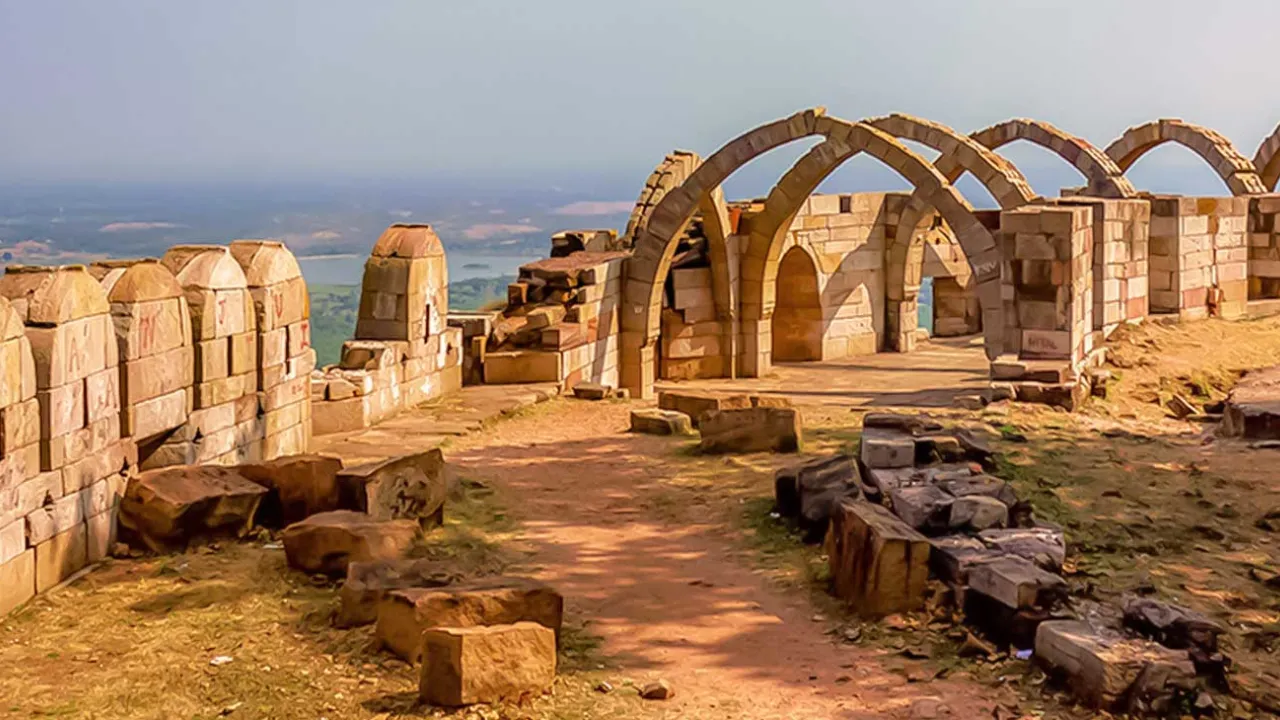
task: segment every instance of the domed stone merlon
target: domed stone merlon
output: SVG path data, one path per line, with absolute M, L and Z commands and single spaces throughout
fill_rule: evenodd
M 346 468 L 339 472 L 338 480 L 343 496 L 343 506 L 365 512 L 376 519 L 412 519 L 425 528 L 440 524 L 443 520 L 448 483 L 449 468 L 439 447 L 425 451 Z
M 416 522 L 409 520 L 377 520 L 362 512 L 340 510 L 314 515 L 285 529 L 281 536 L 288 563 L 293 568 L 310 573 L 320 573 L 337 576 L 347 574 L 349 563 L 399 559 L 408 552 L 421 535 L 421 528 Z
M 32 413 L 27 402 L 17 407 L 26 417 L 5 418 L 6 430 L 10 419 L 35 424 L 23 432 L 24 441 L 38 431 L 35 452 L 27 444 L 22 453 L 25 474 L 33 474 L 36 462 L 45 492 L 36 494 L 49 500 L 45 505 L 67 508 L 80 504 L 79 514 L 31 508 L 49 517 L 28 517 L 26 544 L 35 549 L 37 591 L 48 588 L 105 554 L 114 535 L 113 509 L 120 491 L 120 474 L 131 470 L 136 461 L 136 447 L 130 439 L 120 439 L 120 398 L 118 355 L 105 291 L 83 265 L 53 267 L 9 267 L 0 279 L 0 292 L 24 323 L 26 339 L 30 346 L 38 412 Z M 12 315 L 4 324 L 12 327 Z
M 265 423 L 259 415 L 258 386 L 258 342 L 257 319 L 244 272 L 228 247 L 209 245 L 189 245 L 170 248 L 160 262 L 174 274 L 184 292 L 191 320 L 193 343 L 193 407 L 186 424 L 145 461 L 151 466 L 211 462 L 227 465 L 261 460 Z
M 306 285 L 295 257 L 282 242 L 268 240 L 235 240 L 230 245 L 231 254 L 242 267 L 253 303 L 258 334 L 257 381 L 266 428 L 263 443 L 263 459 L 306 453 L 310 443 L 311 391 L 311 373 L 315 366 L 315 353 L 310 344 L 309 299 Z
M 423 341 L 444 331 L 448 306 L 448 274 L 443 246 L 432 228 L 424 224 L 397 224 L 389 227 L 376 242 L 365 265 L 360 305 L 355 338 L 365 340 Z M 410 357 L 416 357 L 415 349 L 411 348 Z
M 551 631 L 536 623 L 521 622 L 513 624 L 462 628 L 441 627 L 428 630 L 422 635 L 426 650 L 420 676 L 419 689 L 420 699 L 432 705 L 452 707 L 519 699 L 528 695 L 538 695 L 550 690 L 555 680 L 557 658 L 555 638 Z
M 248 531 L 266 489 L 246 479 L 236 469 L 213 466 L 180 466 L 143 472 L 130 481 L 120 505 L 120 522 L 122 535 L 128 541 L 140 543 L 155 552 L 181 551 L 193 542 L 220 537 L 241 537 Z
M 146 439 L 182 426 L 192 409 L 194 356 L 191 321 L 183 289 L 171 271 L 155 259 L 98 262 L 88 268 L 107 292 L 120 363 L 122 405 L 121 420 L 122 432 L 144 443 Z
M 499 577 L 447 585 L 436 588 L 408 588 L 388 591 L 378 606 L 376 633 L 378 641 L 394 653 L 408 662 L 415 663 L 421 658 L 423 631 L 431 628 L 450 627 L 469 627 L 527 622 L 533 622 L 550 629 L 558 639 L 563 619 L 563 596 L 551 586 L 533 579 L 516 577 Z

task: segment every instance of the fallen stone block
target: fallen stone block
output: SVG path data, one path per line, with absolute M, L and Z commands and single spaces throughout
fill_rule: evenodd
M 425 451 L 343 469 L 337 475 L 342 494 L 342 507 L 366 513 L 375 520 L 414 519 L 425 528 L 442 524 L 448 484 L 448 466 L 439 447 Z
M 1231 391 L 1224 407 L 1222 430 L 1224 435 L 1255 439 L 1280 439 L 1280 366 L 1251 372 L 1243 377 Z
M 120 504 L 119 524 L 125 541 L 158 552 L 181 551 L 193 542 L 221 536 L 241 537 L 249 530 L 266 489 L 248 480 L 233 468 L 206 466 L 176 466 L 143 472 L 130 480 Z
M 996 499 L 1006 506 L 1011 506 L 1018 502 L 1016 494 L 1011 486 L 1003 480 L 984 474 L 954 475 L 947 474 L 939 478 L 935 475 L 935 482 L 949 493 L 958 498 L 979 495 Z
M 659 435 L 693 435 L 693 425 L 688 415 L 677 411 L 652 408 L 631 410 L 630 419 L 630 430 L 634 432 Z
M 574 386 L 573 391 L 574 397 L 578 399 L 591 400 L 602 400 L 607 399 L 613 396 L 613 387 L 591 382 L 582 382 Z
M 953 435 L 941 433 L 928 434 L 915 436 L 915 465 L 926 465 L 941 462 L 951 463 L 964 461 L 966 457 L 965 451 L 959 440 Z
M 814 543 L 821 542 L 826 533 L 831 513 L 839 502 L 846 499 L 856 499 L 860 494 L 861 482 L 857 467 L 852 458 L 845 455 L 836 455 L 781 469 L 775 473 L 775 497 L 779 514 L 798 525 L 804 533 L 805 542 Z
M 425 559 L 406 559 L 352 562 L 348 565 L 346 579 L 339 593 L 340 607 L 334 623 L 339 627 L 351 627 L 374 623 L 377 618 L 378 606 L 388 591 L 409 588 L 422 588 L 439 587 L 461 581 L 456 574 L 445 571 L 439 562 Z
M 838 504 L 832 516 L 827 539 L 827 550 L 837 596 L 849 602 L 858 614 L 872 618 L 900 612 L 909 612 L 922 608 L 927 580 L 930 549 L 927 539 L 904 523 L 882 506 L 856 501 L 844 501 Z
M 403 557 L 420 536 L 421 528 L 416 521 L 408 519 L 380 520 L 363 513 L 345 510 L 317 514 L 285 528 L 281 536 L 289 566 L 305 572 L 341 575 L 347 574 L 349 563 L 397 559 Z
M 1218 637 L 1226 630 L 1221 625 L 1202 614 L 1187 608 L 1145 597 L 1132 597 L 1125 600 L 1123 611 L 1124 622 L 1128 626 L 1166 647 L 1174 649 L 1195 649 L 1207 656 L 1218 651 Z
M 909 526 L 918 531 L 927 533 L 946 529 L 949 524 L 950 506 L 956 499 L 935 485 L 914 485 L 893 489 L 888 494 L 894 514 Z
M 541 625 L 530 622 L 458 628 L 442 627 L 429 629 L 421 634 L 424 650 L 418 691 L 422 700 L 432 705 L 453 707 L 518 699 L 550 690 L 555 678 L 557 657 L 554 632 Z
M 706 453 L 797 452 L 800 448 L 802 433 L 802 420 L 799 411 L 793 408 L 749 407 L 709 412 L 702 417 L 699 427 L 702 437 L 699 450 Z
M 269 490 L 259 507 L 256 519 L 257 524 L 267 527 L 278 528 L 300 521 L 313 514 L 342 509 L 340 488 L 337 477 L 343 463 L 337 458 L 318 455 L 302 455 L 279 458 L 265 463 L 237 466 L 237 470 L 243 477 Z
M 994 497 L 974 494 L 954 499 L 950 506 L 949 527 L 954 530 L 980 531 L 989 529 L 1006 527 L 1009 519 L 1009 507 Z
M 1155 699 L 1194 687 L 1195 670 L 1186 653 L 1169 649 L 1152 642 L 1106 635 L 1077 620 L 1043 622 L 1037 630 L 1035 638 L 1035 657 L 1050 673 L 1064 676 L 1073 693 L 1083 703 L 1097 709 L 1124 712 L 1150 705 Z
M 959 428 L 954 431 L 954 437 L 959 441 L 965 452 L 965 456 L 971 461 L 976 462 L 988 470 L 994 469 L 994 451 L 990 444 L 989 436 L 983 431 L 970 428 Z
M 942 580 L 957 586 L 967 586 L 970 572 L 974 566 L 1005 557 L 1003 553 L 988 548 L 979 540 L 970 536 L 952 535 L 943 537 L 930 539 L 931 550 L 930 555 L 930 565 L 936 575 Z
M 1067 587 L 1063 578 L 1045 571 L 1024 558 L 1007 556 L 972 569 L 969 576 L 970 589 L 998 602 L 1009 609 L 1053 608 L 1066 599 Z
M 787 397 L 783 396 L 761 395 L 749 395 L 750 407 L 773 407 L 782 408 L 793 407 L 791 400 Z
M 863 429 L 872 428 L 894 430 L 914 435 L 943 431 L 943 427 L 940 423 L 925 416 L 878 412 L 869 412 L 863 418 Z
M 695 428 L 699 428 L 703 415 L 713 411 L 749 408 L 753 406 L 748 395 L 715 395 L 707 393 L 663 391 L 659 393 L 658 404 L 659 409 L 682 412 L 691 419 Z
M 1040 567 L 1051 572 L 1059 572 L 1065 562 L 1066 548 L 1064 535 L 1060 529 L 1046 527 L 991 529 L 980 532 L 978 538 L 989 547 L 1006 554 L 1021 557 L 1031 561 Z
M 563 617 L 563 597 L 549 585 L 531 579 L 504 577 L 455 584 L 437 588 L 413 588 L 388 591 L 378 607 L 376 637 L 389 650 L 409 662 L 417 662 L 422 647 L 421 643 L 423 630 L 436 627 L 465 627 L 532 622 L 548 627 L 558 639 Z
M 860 445 L 860 459 L 867 468 L 895 468 L 912 467 L 915 463 L 915 441 L 913 437 L 903 432 L 878 428 L 864 428 Z

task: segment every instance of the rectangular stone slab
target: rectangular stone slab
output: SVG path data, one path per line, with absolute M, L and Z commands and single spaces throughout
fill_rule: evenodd
M 1085 704 L 1098 709 L 1117 709 L 1117 703 L 1133 689 L 1147 692 L 1194 686 L 1195 670 L 1186 653 L 1167 649 L 1153 642 L 1106 636 L 1079 621 L 1063 620 L 1040 623 L 1035 636 L 1035 658 L 1051 672 L 1065 675 L 1074 695 Z M 1143 676 L 1142 689 L 1133 686 Z
M 426 451 L 343 469 L 337 476 L 343 499 L 342 506 L 367 513 L 377 519 L 411 518 L 418 520 L 424 527 L 442 522 L 447 489 L 448 467 L 438 447 Z
M 423 634 L 424 654 L 419 687 L 421 700 L 433 705 L 458 706 L 518 699 L 525 695 L 538 694 L 550 689 L 555 678 L 557 657 L 554 633 L 537 623 L 523 622 L 482 627 L 432 629 Z
M 850 603 L 856 612 L 866 617 L 878 617 L 894 613 L 914 611 L 923 606 L 925 586 L 928 580 L 930 547 L 927 539 L 904 523 L 882 506 L 856 501 L 846 501 L 839 504 L 832 516 L 827 539 L 827 548 L 836 594 Z
M 555 589 L 541 582 L 522 578 L 495 578 L 435 588 L 415 588 L 388 591 L 378 607 L 376 636 L 383 645 L 407 661 L 416 662 L 419 657 L 423 630 L 435 627 L 463 627 L 512 623 L 524 621 L 535 622 L 552 630 L 558 638 L 563 616 L 563 598 Z

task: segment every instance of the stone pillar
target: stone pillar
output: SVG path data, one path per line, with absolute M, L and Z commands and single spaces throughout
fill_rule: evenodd
M 194 355 L 190 314 L 182 287 L 172 273 L 155 259 L 98 262 L 88 269 L 98 279 L 108 297 L 120 363 L 121 401 L 121 432 L 139 444 L 140 461 L 165 439 L 164 435 L 186 424 L 193 402 Z
M 1012 313 L 1005 323 L 1016 331 L 1008 335 L 1017 342 L 1019 358 L 1025 359 L 1061 361 L 1074 371 L 1092 349 L 1093 302 L 1092 237 L 1093 213 L 1090 207 L 1026 206 L 1001 214 L 1000 246 L 1013 251 L 1008 261 L 1011 272 L 1004 281 L 1012 286 Z
M 1249 284 L 1248 293 L 1249 299 L 1280 299 L 1280 223 L 1276 220 L 1280 212 L 1280 194 L 1249 197 L 1248 237 L 1249 249 L 1248 264 Z
M 1249 197 L 1200 198 L 1172 196 L 1156 196 L 1151 199 L 1150 282 L 1150 307 L 1152 313 L 1176 313 L 1183 320 L 1202 319 L 1211 315 L 1230 318 L 1242 316 L 1246 309 L 1248 285 L 1247 217 Z
M 741 360 L 743 377 L 761 377 L 769 373 L 772 367 L 772 317 L 767 317 L 762 319 L 747 319 L 742 322 L 743 336 L 741 345 L 742 351 Z
M 280 242 L 261 240 L 238 240 L 231 243 L 230 252 L 243 271 L 255 316 L 258 348 L 257 369 L 258 400 L 263 424 L 262 457 L 266 460 L 308 452 L 311 436 L 311 373 L 315 366 L 315 353 L 310 343 L 309 302 L 306 285 L 294 255 Z
M 640 331 L 624 331 L 619 334 L 621 343 L 619 359 L 620 387 L 628 389 L 634 399 L 651 399 L 655 396 L 653 384 L 656 372 L 656 357 L 655 348 L 657 338 L 647 338 Z
M 136 448 L 130 440 L 120 438 L 120 396 L 117 349 L 106 293 L 83 265 L 56 267 L 9 267 L 0 281 L 0 292 L 26 324 L 25 333 L 31 348 L 39 413 L 37 425 L 40 475 L 27 483 L 28 500 L 36 505 L 25 517 L 26 546 L 35 550 L 35 590 L 42 593 L 87 565 L 105 557 L 115 537 L 116 510 L 128 477 L 136 463 Z
M 211 464 L 230 465 L 261 461 L 264 424 L 259 414 L 258 387 L 258 337 L 256 317 L 243 270 L 225 246 L 177 246 L 167 251 L 160 262 L 176 277 L 187 301 L 193 344 L 193 408 L 185 425 L 166 439 L 165 443 L 148 456 L 145 468 L 179 464 Z

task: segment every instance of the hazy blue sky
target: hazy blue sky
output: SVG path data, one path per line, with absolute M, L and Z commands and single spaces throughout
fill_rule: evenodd
M 1280 66 L 1267 33 L 1280 25 L 1280 1 L 1076 0 L 1067 3 L 1030 0 L 647 0 L 641 3 L 612 0 L 218 0 L 0 0 L 0 174 L 8 181 L 236 179 L 240 178 L 572 176 L 643 178 L 664 152 L 680 145 L 706 154 L 743 129 L 816 103 L 849 120 L 897 110 L 928 116 L 967 132 L 1014 115 L 1044 118 L 1104 146 L 1129 125 L 1161 116 L 1179 116 L 1217 128 L 1249 156 L 1280 119 Z M 1135 173 L 1189 160 L 1175 151 L 1161 152 Z M 1021 148 L 1010 154 L 1034 167 L 1050 160 Z

